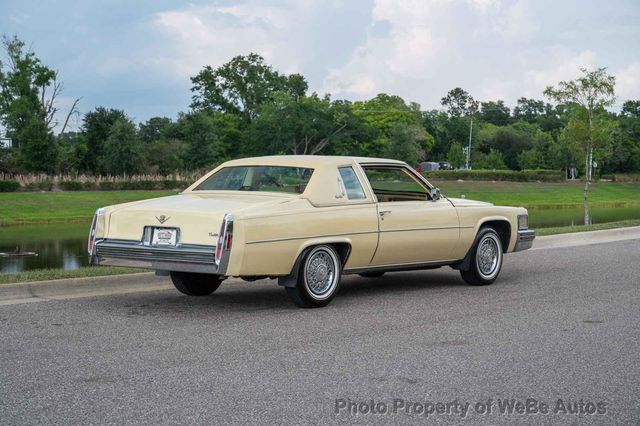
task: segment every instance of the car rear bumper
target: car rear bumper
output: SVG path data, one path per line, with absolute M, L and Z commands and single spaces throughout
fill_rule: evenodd
M 181 244 L 171 247 L 162 247 L 146 245 L 139 241 L 106 239 L 95 243 L 94 253 L 91 257 L 91 264 L 152 269 L 160 271 L 174 271 L 204 273 L 224 275 L 228 261 L 228 254 L 222 258 L 218 266 L 214 259 L 214 247 L 210 246 L 190 244 Z
M 535 230 L 525 229 L 527 230 L 519 230 L 517 233 L 517 238 L 515 247 L 514 252 L 526 250 L 532 247 L 533 241 L 535 238 Z

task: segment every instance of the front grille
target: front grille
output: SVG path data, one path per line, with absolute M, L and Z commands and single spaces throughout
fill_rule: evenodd
M 96 254 L 98 257 L 117 258 L 136 260 L 178 262 L 183 262 L 205 264 L 214 264 L 214 247 L 212 246 L 189 244 L 180 244 L 174 247 L 169 247 L 147 246 L 138 241 L 122 240 L 104 240 L 96 243 Z

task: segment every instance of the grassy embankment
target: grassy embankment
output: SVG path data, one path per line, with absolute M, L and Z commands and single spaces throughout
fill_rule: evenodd
M 175 194 L 175 191 L 100 191 L 90 192 L 81 191 L 75 192 L 7 193 L 0 193 L 0 226 L 34 223 L 57 223 L 85 221 L 91 218 L 96 209 L 103 206 Z M 485 182 L 467 181 L 463 182 L 451 181 L 433 182 L 442 189 L 443 194 L 453 197 L 459 197 L 464 194 L 466 198 L 490 202 L 500 205 L 523 206 L 531 209 L 546 208 L 578 207 L 582 205 L 583 199 L 582 185 L 578 183 Z M 596 183 L 590 187 L 590 206 L 599 206 L 640 205 L 640 184 L 608 183 Z
M 30 193 L 26 192 L 12 193 L 0 193 L 0 226 L 6 226 L 20 224 L 77 222 L 89 220 L 97 208 L 110 205 L 176 194 L 176 191 L 79 191 L 77 192 L 44 192 Z
M 502 182 L 453 181 L 432 182 L 439 187 L 446 196 L 459 197 L 464 194 L 466 198 L 490 202 L 498 205 L 515 206 L 523 206 L 529 209 L 579 207 L 583 206 L 583 184 L 579 182 L 571 183 Z M 595 183 L 590 186 L 589 196 L 590 206 L 609 206 L 640 205 L 640 185 L 629 183 Z

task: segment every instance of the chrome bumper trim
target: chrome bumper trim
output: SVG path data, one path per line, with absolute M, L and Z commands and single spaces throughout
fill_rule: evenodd
M 526 250 L 531 248 L 535 237 L 535 230 L 525 229 L 527 230 L 519 230 L 517 233 L 517 238 L 515 247 L 514 252 Z
M 221 267 L 216 266 L 214 258 L 214 247 L 210 246 L 190 244 L 179 244 L 174 247 L 162 247 L 146 245 L 139 241 L 127 240 L 111 240 L 96 241 L 94 253 L 91 259 L 91 264 L 144 268 L 167 271 L 177 271 L 219 274 L 223 274 L 222 267 L 226 268 L 226 264 L 221 263 Z

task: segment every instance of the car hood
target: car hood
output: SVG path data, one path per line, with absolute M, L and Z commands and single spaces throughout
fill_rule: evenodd
M 451 198 L 447 197 L 448 200 L 456 207 L 471 207 L 488 206 L 492 206 L 493 204 L 491 203 L 473 200 L 468 199 L 464 198 Z

